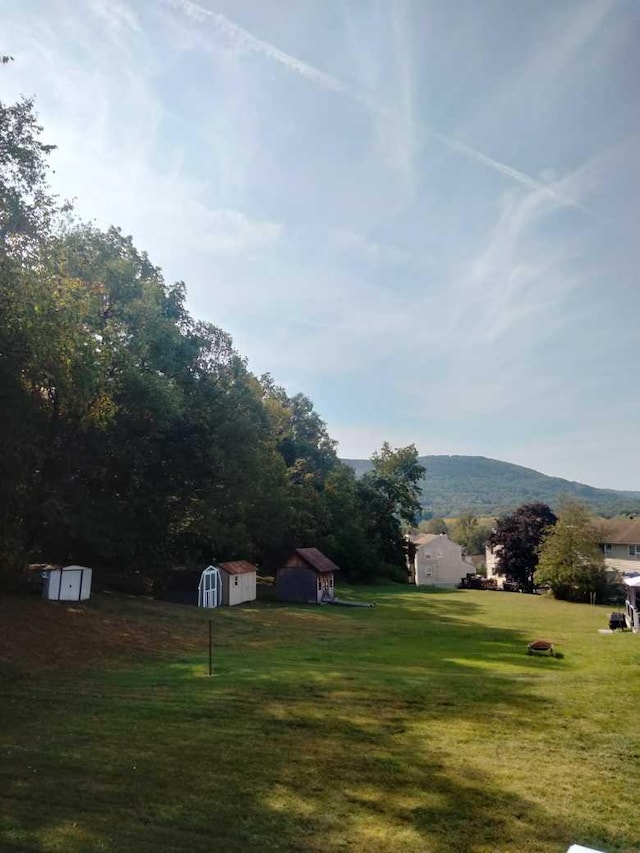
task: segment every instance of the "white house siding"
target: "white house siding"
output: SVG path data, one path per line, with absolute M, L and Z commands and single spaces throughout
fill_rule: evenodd
M 416 552 L 414 560 L 416 585 L 431 585 L 447 587 L 452 587 L 459 583 L 461 579 L 469 573 L 475 573 L 475 568 L 472 562 L 464 559 L 462 547 L 453 542 L 445 535 L 428 536 L 428 540 L 422 544 L 416 544 Z
M 498 562 L 500 546 L 496 546 L 495 550 L 486 545 L 485 554 L 485 561 L 487 573 L 487 579 L 495 579 L 498 588 L 502 589 L 506 577 L 498 572 Z
M 618 572 L 623 575 L 632 575 L 640 572 L 640 557 L 629 555 L 629 545 L 625 544 L 612 544 L 604 550 L 605 558 L 605 564 L 608 569 Z

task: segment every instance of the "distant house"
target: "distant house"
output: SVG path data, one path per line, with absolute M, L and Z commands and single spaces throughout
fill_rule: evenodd
M 640 574 L 640 518 L 615 518 L 599 520 L 596 524 L 599 534 L 600 546 L 603 552 L 607 569 L 615 571 L 624 577 L 629 575 Z
M 495 580 L 497 588 L 502 589 L 506 580 L 507 580 L 506 575 L 500 573 L 498 569 L 498 564 L 499 554 L 501 546 L 497 545 L 494 549 L 487 545 L 485 549 L 485 555 L 486 575 L 487 579 L 491 579 Z
M 451 541 L 446 534 L 433 534 L 422 533 L 409 536 L 409 540 L 415 547 L 414 553 L 408 558 L 409 582 L 418 585 L 430 585 L 446 587 L 452 587 L 459 583 L 462 577 L 470 573 L 475 574 L 475 567 L 470 558 L 466 558 L 462 547 L 456 543 Z
M 298 548 L 291 554 L 282 567 L 277 570 L 275 588 L 277 598 L 281 601 L 304 603 L 320 603 L 334 598 L 335 578 L 335 573 L 341 570 L 331 560 L 315 548 Z
M 217 564 L 220 570 L 222 583 L 222 605 L 233 605 L 256 600 L 256 583 L 257 571 L 256 566 L 247 561 L 238 561 L 224 562 Z

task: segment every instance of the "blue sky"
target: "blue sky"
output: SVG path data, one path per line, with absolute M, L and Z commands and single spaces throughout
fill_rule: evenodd
M 640 305 L 638 216 L 640 205 L 640 5 L 634 0 L 340 0 L 20 0 L 1 0 L 2 50 L 17 60 L 0 72 L 0 98 L 35 94 L 48 141 L 56 142 L 54 187 L 75 200 L 79 213 L 101 225 L 118 224 L 162 267 L 168 280 L 185 280 L 191 312 L 228 330 L 255 373 L 269 372 L 292 393 L 300 390 L 311 397 L 344 456 L 368 456 L 386 439 L 396 446 L 415 442 L 421 453 L 484 454 L 599 486 L 640 490 Z

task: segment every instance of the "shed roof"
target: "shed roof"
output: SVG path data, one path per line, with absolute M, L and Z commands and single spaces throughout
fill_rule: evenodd
M 628 545 L 629 544 L 640 544 L 640 518 L 616 518 L 608 519 L 598 520 L 597 524 L 600 541 L 604 543 Z
M 640 587 L 640 575 L 633 577 L 624 577 L 623 580 L 624 584 L 631 587 Z
M 317 571 L 323 573 L 329 573 L 339 571 L 339 567 L 317 549 L 315 548 L 298 548 L 294 550 L 301 558 Z
M 231 575 L 236 575 L 248 573 L 252 573 L 257 571 L 257 567 L 249 562 L 244 560 L 239 561 L 232 561 L 219 563 L 219 567 L 227 573 Z

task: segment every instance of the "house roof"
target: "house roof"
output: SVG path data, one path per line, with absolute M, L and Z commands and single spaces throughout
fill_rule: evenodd
M 255 572 L 257 571 L 256 566 L 245 560 L 224 562 L 218 564 L 220 568 L 230 575 L 236 575 Z
M 615 518 L 613 519 L 602 519 L 597 522 L 599 537 L 602 543 L 627 545 L 630 544 L 640 544 L 640 518 Z
M 298 548 L 294 550 L 301 558 L 317 571 L 323 573 L 328 573 L 340 571 L 339 567 L 317 549 L 315 548 Z
M 419 546 L 427 544 L 435 540 L 442 538 L 448 538 L 443 534 L 439 534 L 420 533 L 416 534 L 410 534 L 409 539 L 414 545 Z

